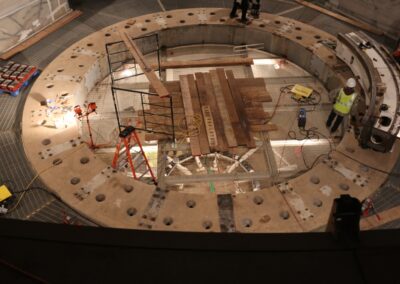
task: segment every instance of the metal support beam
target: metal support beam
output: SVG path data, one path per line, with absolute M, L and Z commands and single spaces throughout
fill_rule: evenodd
M 262 180 L 271 178 L 270 174 L 261 172 L 254 172 L 252 173 L 243 173 L 221 174 L 195 175 L 187 176 L 169 176 L 165 178 L 165 184 L 168 185 L 184 184 L 193 183 L 207 182 L 214 181 L 214 182 L 221 181 L 242 181 L 249 180 L 247 181 L 256 180 Z

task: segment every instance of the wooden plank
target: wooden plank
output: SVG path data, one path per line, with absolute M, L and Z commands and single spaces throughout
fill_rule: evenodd
M 238 146 L 238 145 L 234 132 L 230 119 L 228 111 L 226 107 L 226 104 L 222 90 L 219 78 L 216 70 L 211 70 L 210 73 L 212 83 L 217 104 L 222 120 L 225 135 L 227 143 L 229 147 L 234 147 Z
M 224 123 L 218 107 L 216 96 L 214 92 L 214 88 L 210 73 L 196 73 L 196 81 L 201 83 L 197 87 L 204 85 L 204 92 L 199 92 L 199 96 L 201 96 L 201 100 L 205 99 L 204 103 L 206 103 L 210 106 L 214 123 L 214 126 L 217 138 L 217 149 L 222 152 L 228 150 L 228 145 L 225 134 L 224 127 Z
M 263 78 L 236 78 L 237 84 L 241 87 L 239 88 L 248 87 L 264 87 L 265 89 L 265 82 Z
M 298 0 L 294 0 L 298 3 L 305 6 L 318 11 L 329 16 L 357 27 L 378 35 L 382 35 L 385 33 L 379 29 L 378 29 L 371 25 L 362 21 L 349 18 L 321 7 L 315 4 L 311 3 L 307 1 Z
M 194 75 L 190 74 L 191 75 L 187 75 L 189 86 L 192 103 L 192 105 L 193 111 L 195 115 L 199 115 L 202 118 L 200 122 L 198 139 L 200 144 L 201 153 L 204 154 L 208 154 L 210 153 L 210 149 L 208 141 L 207 133 L 205 125 L 203 116 L 202 115 L 202 109 L 200 104 L 199 97 L 195 80 Z
M 250 125 L 251 132 L 252 131 L 256 132 L 269 131 L 276 131 L 278 129 L 276 125 L 275 124 L 267 123 L 269 124 L 255 125 Z
M 186 120 L 188 125 L 193 125 L 194 123 L 194 114 L 191 96 L 190 92 L 190 88 L 188 78 L 187 76 L 181 75 L 180 77 L 180 81 L 182 96 L 183 103 L 185 107 L 185 112 Z M 197 135 L 194 135 L 190 136 L 190 142 L 192 154 L 194 156 L 200 156 L 201 154 L 200 143 L 198 139 Z
M 214 121 L 212 110 L 210 103 L 213 103 L 209 99 L 207 95 L 206 83 L 204 77 L 203 73 L 195 73 L 196 79 L 196 83 L 198 92 L 199 100 L 201 105 L 203 117 L 206 129 L 209 145 L 211 151 L 216 151 L 218 146 L 218 138 Z
M 245 111 L 247 115 L 248 118 L 257 119 L 266 119 L 270 117 L 269 113 L 264 112 L 264 111 L 261 105 L 257 107 L 245 107 Z
M 205 59 L 198 60 L 178 61 L 164 61 L 160 63 L 161 70 L 170 69 L 188 68 L 209 67 L 229 66 L 244 65 L 253 65 L 253 59 L 248 57 L 241 57 L 230 57 L 221 58 Z M 158 64 L 152 64 L 152 69 L 158 69 Z
M 148 80 L 155 90 L 157 94 L 161 97 L 165 97 L 170 95 L 169 91 L 167 89 L 161 81 L 156 75 L 153 69 L 146 62 L 143 55 L 137 46 L 134 42 L 128 35 L 127 33 L 121 30 L 120 35 L 122 39 L 125 43 L 127 47 L 132 54 L 136 61 L 139 65 L 143 71 Z
M 254 101 L 261 102 L 272 102 L 272 98 L 269 94 L 265 87 L 259 86 L 243 87 L 238 84 L 236 84 L 240 86 L 240 92 L 244 100 Z
M 239 86 L 236 83 L 232 70 L 227 70 L 226 73 L 228 83 L 230 88 L 231 94 L 236 111 L 239 117 L 239 121 L 240 125 L 244 132 L 243 133 L 246 139 L 246 143 L 247 147 L 251 148 L 255 148 L 256 146 L 254 139 L 251 134 L 250 131 L 250 126 L 245 109 L 244 108 L 244 103 L 241 95 L 239 90 Z
M 241 119 L 238 114 L 231 94 L 231 90 L 225 75 L 225 70 L 221 68 L 216 68 L 221 88 L 225 101 L 225 106 L 228 112 L 233 129 L 238 145 L 247 145 L 248 138 L 246 138 L 245 131 L 242 126 L 240 122 Z
M 39 31 L 22 42 L 3 53 L 0 57 L 3 60 L 7 60 L 17 54 L 32 46 L 50 34 L 56 31 L 70 22 L 81 15 L 82 11 L 77 10 L 73 10 L 73 11 L 65 15 L 59 19 L 43 29 Z

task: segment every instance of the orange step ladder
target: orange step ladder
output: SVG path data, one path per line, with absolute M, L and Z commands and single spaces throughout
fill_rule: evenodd
M 151 178 L 155 185 L 157 185 L 157 182 L 148 160 L 143 149 L 142 145 L 136 132 L 134 126 L 127 126 L 120 132 L 119 136 L 120 140 L 117 144 L 115 154 L 112 163 L 112 167 L 115 169 L 120 169 L 129 165 L 131 169 L 133 177 L 137 180 L 141 179 L 148 173 L 150 173 Z M 136 156 L 132 159 L 131 149 L 137 145 L 141 149 L 137 152 L 135 152 Z M 142 173 L 138 173 L 138 168 L 144 165 L 147 168 Z

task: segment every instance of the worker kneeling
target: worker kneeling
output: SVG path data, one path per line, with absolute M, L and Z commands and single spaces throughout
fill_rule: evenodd
M 343 120 L 344 116 L 347 116 L 350 112 L 357 95 L 355 92 L 356 82 L 354 78 L 349 78 L 346 83 L 346 86 L 339 91 L 334 104 L 331 112 L 325 125 L 329 128 L 331 127 L 333 120 L 335 120 L 334 124 L 330 130 L 331 133 L 335 132 Z

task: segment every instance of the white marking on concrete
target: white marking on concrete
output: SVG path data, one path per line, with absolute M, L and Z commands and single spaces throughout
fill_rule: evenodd
M 323 195 L 327 196 L 328 197 L 330 196 L 332 192 L 332 188 L 330 186 L 326 185 L 324 186 L 319 189 Z
M 82 200 L 86 198 L 92 193 L 99 187 L 105 183 L 107 179 L 111 177 L 111 176 L 114 172 L 112 167 L 109 166 L 104 169 L 98 174 L 77 191 L 73 194 L 80 200 Z M 118 208 L 118 204 L 116 204 L 117 206 Z
M 82 143 L 82 140 L 79 138 L 75 139 L 73 139 L 69 141 L 62 144 L 59 144 L 52 147 L 47 148 L 43 150 L 39 153 L 39 156 L 43 159 L 48 159 L 49 157 L 53 157 L 68 150 L 72 149 L 78 146 Z
M 333 169 L 337 172 L 341 174 L 346 178 L 354 183 L 359 186 L 362 187 L 366 186 L 368 183 L 368 178 L 364 176 L 362 176 L 358 173 L 351 170 L 345 167 L 344 165 L 333 159 L 331 160 L 326 160 L 331 167 Z
M 289 184 L 284 183 L 278 185 L 278 189 L 283 193 L 286 195 L 288 202 L 294 209 L 299 216 L 304 221 L 315 215 L 306 207 L 304 202 L 300 195 L 296 193 L 293 189 L 291 189 Z

